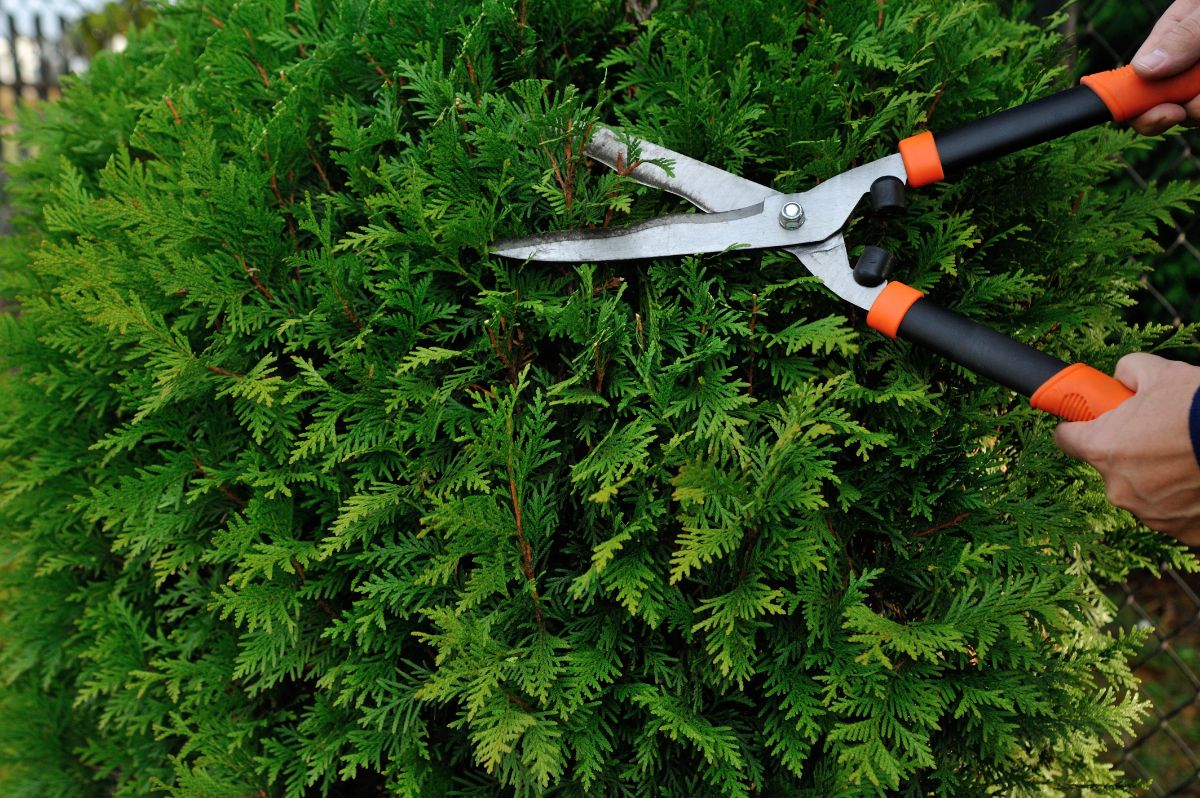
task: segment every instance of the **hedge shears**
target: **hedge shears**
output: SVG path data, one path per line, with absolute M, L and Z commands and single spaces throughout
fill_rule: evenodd
M 867 325 L 884 335 L 926 346 L 952 361 L 1030 398 L 1031 406 L 1070 421 L 1091 420 L 1127 401 L 1134 393 L 1113 378 L 1085 364 L 1069 364 L 938 305 L 910 286 L 887 279 L 892 257 L 886 251 L 869 246 L 852 269 L 843 230 L 860 201 L 869 194 L 875 212 L 904 208 L 906 187 L 918 188 L 936 183 L 971 166 L 1099 124 L 1131 120 L 1161 103 L 1184 103 L 1200 95 L 1200 66 L 1169 80 L 1146 82 L 1129 67 L 1087 76 L 1073 89 L 966 124 L 943 135 L 926 132 L 901 141 L 898 153 L 842 173 L 801 194 L 785 194 L 646 141 L 624 139 L 604 128 L 594 134 L 584 152 L 617 171 L 628 170 L 630 144 L 639 151 L 641 164 L 626 173 L 639 183 L 679 195 L 706 213 L 673 214 L 625 228 L 576 230 L 497 242 L 490 249 L 495 254 L 524 261 L 587 262 L 673 257 L 738 249 L 779 248 L 790 252 L 835 295 L 867 312 Z M 673 175 L 648 161 L 673 161 Z

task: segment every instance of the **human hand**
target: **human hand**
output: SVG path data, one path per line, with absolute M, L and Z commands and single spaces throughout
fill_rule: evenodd
M 1061 424 L 1055 432 L 1056 442 L 1064 452 L 1092 464 L 1104 479 L 1109 500 L 1116 506 L 1129 510 L 1150 528 L 1172 535 L 1187 545 L 1200 545 L 1200 469 L 1190 436 L 1189 415 L 1194 397 L 1200 386 L 1200 368 L 1148 354 L 1131 354 L 1119 361 L 1113 377 L 1137 393 L 1133 398 L 1093 421 Z
M 1200 0 L 1176 0 L 1160 19 L 1132 62 L 1135 72 L 1147 80 L 1164 79 L 1178 74 L 1195 65 L 1200 59 Z M 1163 104 L 1153 108 L 1132 121 L 1132 126 L 1144 135 L 1158 135 L 1179 124 L 1200 124 L 1200 96 L 1183 105 Z

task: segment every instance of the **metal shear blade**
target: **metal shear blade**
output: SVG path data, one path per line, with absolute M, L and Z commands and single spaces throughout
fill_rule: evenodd
M 774 190 L 726 171 L 644 140 L 626 139 L 638 152 L 641 163 L 627 173 L 640 184 L 680 196 L 707 213 L 722 212 L 752 206 L 779 193 Z M 617 171 L 628 170 L 630 163 L 630 147 L 613 131 L 601 128 L 595 133 L 585 149 L 587 155 Z M 650 161 L 671 162 L 670 173 Z
M 841 231 L 857 203 L 868 192 L 873 181 L 886 176 L 906 177 L 902 160 L 897 155 L 859 167 L 802 194 L 788 195 L 649 142 L 630 138 L 629 144 L 639 152 L 641 162 L 629 173 L 637 182 L 682 196 L 709 215 L 676 214 L 617 230 L 574 230 L 495 243 L 492 253 L 522 260 L 592 262 L 721 252 L 739 248 L 782 248 L 792 253 L 835 294 L 859 307 L 868 310 L 887 284 L 866 288 L 855 283 Z M 585 152 L 614 169 L 627 168 L 630 148 L 611 131 L 603 129 L 594 135 Z M 802 227 L 787 230 L 780 221 L 785 204 L 800 203 L 808 216 Z M 671 162 L 671 173 L 647 160 Z

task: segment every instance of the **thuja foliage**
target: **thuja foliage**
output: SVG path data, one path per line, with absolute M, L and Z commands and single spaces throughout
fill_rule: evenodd
M 1103 587 L 1132 569 L 1187 556 L 1106 503 L 1097 478 L 1053 448 L 1051 421 L 1012 395 L 907 344 L 882 340 L 783 253 L 739 253 L 604 265 L 519 264 L 488 255 L 489 241 L 538 231 L 622 225 L 683 207 L 586 158 L 582 146 L 600 124 L 616 126 L 783 190 L 798 190 L 876 156 L 919 129 L 944 128 L 1069 85 L 1058 40 L 985 2 L 633 3 L 542 0 L 182 0 L 117 56 L 101 56 L 59 103 L 26 113 L 23 136 L 35 154 L 12 178 L 19 236 L 4 242 L 4 289 L 22 313 L 0 319 L 0 524 L 3 531 L 0 774 L 5 796 L 613 796 L 1128 795 L 1103 753 L 1145 710 L 1125 661 L 1140 639 L 1108 631 Z M 1121 324 L 1157 223 L 1198 196 L 1195 187 L 1102 188 L 1134 136 L 1104 129 L 1011 157 L 916 197 L 902 220 L 856 222 L 850 240 L 894 249 L 906 279 L 963 312 L 1061 356 L 1110 368 L 1121 353 L 1170 344 L 1170 331 Z

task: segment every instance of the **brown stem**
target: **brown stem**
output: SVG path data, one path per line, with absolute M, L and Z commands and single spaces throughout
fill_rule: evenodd
M 753 396 L 754 390 L 755 365 L 756 359 L 756 347 L 754 339 L 759 308 L 757 293 L 752 293 L 752 300 L 751 317 L 749 326 L 750 348 L 750 360 L 748 366 L 748 374 L 747 378 L 748 386 L 748 396 Z
M 521 508 L 517 493 L 512 462 L 511 446 L 507 465 L 511 499 L 513 504 L 517 536 L 521 555 L 522 569 L 531 587 L 534 604 L 534 609 L 538 624 L 542 631 L 546 630 L 544 618 L 540 604 L 540 598 L 536 582 L 536 576 L 533 568 L 531 548 L 524 535 Z
M 759 531 L 757 526 L 752 526 L 743 544 L 740 558 L 741 562 L 736 583 L 740 585 L 744 580 L 751 552 L 759 536 Z
M 514 382 L 516 369 L 510 357 L 511 353 L 511 348 L 508 354 L 501 350 L 498 339 L 494 330 L 490 327 L 485 327 L 486 331 L 493 350 L 503 366 L 508 370 Z M 503 317 L 501 317 L 502 330 L 503 328 Z
M 390 88 L 394 85 L 392 80 L 388 74 L 365 46 L 366 37 L 363 37 L 364 46 L 363 50 L 366 55 L 369 62 L 374 68 L 377 73 L 382 77 L 386 85 Z
M 855 578 L 857 578 L 858 573 L 849 554 L 848 550 L 845 543 L 841 541 L 841 549 L 851 574 Z M 839 540 L 834 528 L 831 517 L 826 517 L 827 528 L 830 534 L 835 540 Z
M 477 99 L 480 97 L 480 89 L 473 63 L 469 56 L 464 56 L 464 59 L 468 74 L 469 83 L 475 89 L 474 93 Z
M 956 526 L 972 514 L 969 512 L 963 512 L 951 520 L 942 524 L 914 533 L 912 537 L 917 538 L 928 537 L 940 531 Z
M 218 486 L 219 491 L 228 499 L 238 506 L 239 509 L 244 508 L 246 504 L 246 500 L 237 495 L 226 483 L 220 483 Z M 207 478 L 207 472 L 199 459 L 194 454 L 192 457 L 196 470 L 197 475 L 201 478 Z
M 947 82 L 943 81 L 936 92 L 932 102 L 925 115 L 923 127 L 928 127 L 931 123 L 934 113 L 941 101 L 947 86 Z
M 475 152 L 474 148 L 470 142 L 465 138 L 469 133 L 470 129 L 469 125 L 464 115 L 464 105 L 461 98 L 455 98 L 455 109 L 459 116 L 464 139 L 465 148 L 469 156 L 474 156 Z
M 505 695 L 508 700 L 515 705 L 527 711 L 532 711 L 535 709 L 529 703 L 514 695 L 506 692 Z
M 240 264 L 244 272 L 251 280 L 256 289 L 269 301 L 273 301 L 273 296 L 269 289 L 265 286 L 259 278 L 257 268 L 249 267 L 244 258 L 239 254 L 234 255 Z
M 624 278 L 618 276 L 614 276 L 594 288 L 592 292 L 593 297 L 598 296 L 608 291 L 619 288 L 624 283 Z
M 626 166 L 622 164 L 623 157 L 623 153 L 619 150 L 617 154 L 615 173 L 620 177 L 627 177 L 637 168 L 643 163 L 639 160 L 633 161 Z M 613 207 L 610 205 L 606 210 L 603 227 L 609 227 L 613 216 Z M 618 195 L 616 191 L 609 192 L 608 199 L 615 199 Z
M 599 344 L 595 343 L 593 347 L 594 353 L 595 372 L 594 389 L 597 393 L 601 392 L 605 374 L 606 365 L 608 361 L 608 357 L 601 358 Z

